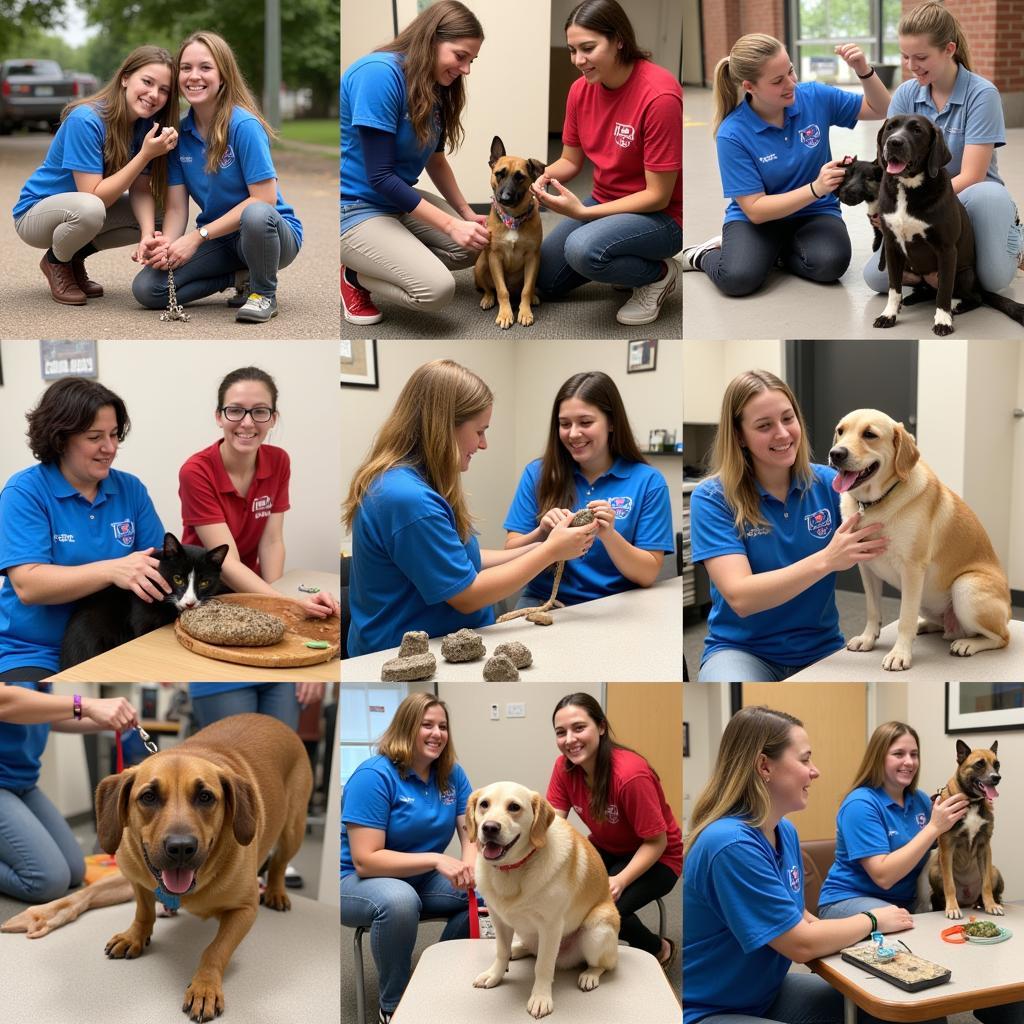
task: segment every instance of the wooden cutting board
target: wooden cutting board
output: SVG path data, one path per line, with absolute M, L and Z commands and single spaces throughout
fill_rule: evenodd
M 216 660 L 265 668 L 283 668 L 313 665 L 328 661 L 340 655 L 340 618 L 336 615 L 322 619 L 306 618 L 300 605 L 288 598 L 259 594 L 219 594 L 216 600 L 228 603 L 238 603 L 276 616 L 285 622 L 285 634 L 278 643 L 263 647 L 229 646 L 211 644 L 191 637 L 176 619 L 174 626 L 177 639 L 185 648 L 193 652 Z M 307 641 L 325 641 L 330 645 L 325 649 L 315 649 L 304 646 Z

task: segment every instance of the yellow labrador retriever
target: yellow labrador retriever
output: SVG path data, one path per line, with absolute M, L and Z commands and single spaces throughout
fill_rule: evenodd
M 1008 645 L 1011 610 L 1008 582 L 986 533 L 975 513 L 922 462 L 914 439 L 904 426 L 878 410 L 862 409 L 847 414 L 837 426 L 828 462 L 840 472 L 832 484 L 840 494 L 843 520 L 860 511 L 862 527 L 880 521 L 890 546 L 883 554 L 859 566 L 866 596 L 867 624 L 863 633 L 847 642 L 848 650 L 872 651 L 881 629 L 880 599 L 883 581 L 901 590 L 901 603 L 896 644 L 883 660 L 883 670 L 902 671 L 911 667 L 913 639 L 917 633 L 942 631 L 953 655 L 966 656 Z
M 473 981 L 475 987 L 492 988 L 501 982 L 511 960 L 532 953 L 536 955 L 534 983 L 526 1008 L 536 1019 L 553 1012 L 552 987 L 555 968 L 587 964 L 577 982 L 584 992 L 596 988 L 603 972 L 616 967 L 619 914 L 610 896 L 608 876 L 602 860 L 584 836 L 558 815 L 541 795 L 513 782 L 498 782 L 471 793 L 466 810 L 469 839 L 479 844 L 475 880 L 487 903 L 496 931 L 496 955 L 493 964 Z

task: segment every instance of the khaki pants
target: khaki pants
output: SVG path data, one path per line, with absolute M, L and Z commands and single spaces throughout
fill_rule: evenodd
M 53 195 L 39 201 L 16 221 L 15 228 L 20 238 L 30 246 L 43 249 L 51 248 L 59 261 L 69 262 L 76 252 L 90 242 L 99 250 L 139 243 L 140 230 L 126 192 L 107 209 L 103 201 L 91 193 L 72 192 Z

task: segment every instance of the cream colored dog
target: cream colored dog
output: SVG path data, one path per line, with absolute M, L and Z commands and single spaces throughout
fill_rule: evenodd
M 828 462 L 840 472 L 832 486 L 841 494 L 842 519 L 861 513 L 860 527 L 880 521 L 890 546 L 882 555 L 859 565 L 867 603 L 867 624 L 863 633 L 847 642 L 848 650 L 872 651 L 881 629 L 880 601 L 883 581 L 900 589 L 901 603 L 896 644 L 881 663 L 887 672 L 911 667 L 913 640 L 917 633 L 942 632 L 954 655 L 969 656 L 985 650 L 1007 646 L 1011 608 L 1008 582 L 986 533 L 975 513 L 922 462 L 914 439 L 901 424 L 876 409 L 860 409 L 847 414 L 837 426 Z
M 577 982 L 584 992 L 596 988 L 603 971 L 615 968 L 620 917 L 610 896 L 607 871 L 596 851 L 580 833 L 557 814 L 541 795 L 513 782 L 498 782 L 471 793 L 466 810 L 469 839 L 479 844 L 475 881 L 486 900 L 497 933 L 496 956 L 492 966 L 473 981 L 475 987 L 491 988 L 501 983 L 510 961 L 531 953 L 536 955 L 534 983 L 526 1008 L 537 1019 L 553 1012 L 552 985 L 555 968 L 587 964 Z

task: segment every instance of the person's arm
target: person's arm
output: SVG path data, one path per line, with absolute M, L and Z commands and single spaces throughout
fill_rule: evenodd
M 784 218 L 802 210 L 823 196 L 832 193 L 842 183 L 845 173 L 840 161 L 833 160 L 823 165 L 817 177 L 812 183 L 778 195 L 768 195 L 763 192 L 735 197 L 737 203 L 743 212 L 753 224 L 760 224 Z
M 136 709 L 124 698 L 81 698 L 82 721 L 74 720 L 74 695 L 42 692 L 0 682 L 0 721 L 15 724 L 48 724 L 56 731 L 85 733 L 133 728 L 139 724 Z
M 139 152 L 132 157 L 125 166 L 105 178 L 103 174 L 78 171 L 72 171 L 77 191 L 93 194 L 100 198 L 107 209 L 114 204 L 136 179 L 151 161 L 168 153 L 177 143 L 177 130 L 166 126 L 158 136 L 161 127 L 155 123 L 144 138 Z
M 792 961 L 803 964 L 813 959 L 835 953 L 841 949 L 867 938 L 872 930 L 872 926 L 866 914 L 860 913 L 847 918 L 821 920 L 806 912 L 797 925 L 767 943 L 770 947 Z M 883 906 L 872 910 L 880 930 L 887 934 L 907 930 L 914 927 L 913 917 L 908 911 L 896 906 Z
M 443 152 L 435 152 L 428 158 L 425 168 L 428 175 L 443 197 L 464 221 L 486 222 L 486 216 L 476 214 L 467 202 L 458 185 L 452 169 Z
M 464 877 L 469 865 L 442 853 L 410 853 L 388 850 L 385 846 L 386 831 L 380 829 L 346 823 L 353 864 L 360 878 L 384 877 L 405 878 L 436 870 L 450 879 Z
M 556 179 L 564 183 L 569 182 L 579 174 L 583 166 L 585 159 L 582 148 L 578 147 L 563 145 L 560 157 L 552 164 L 546 167 L 543 174 L 534 184 L 534 192 L 541 192 L 545 190 L 552 179 Z
M 860 80 L 864 95 L 860 109 L 857 115 L 857 120 L 880 120 L 886 118 L 891 96 L 878 75 L 872 68 L 861 48 L 857 44 L 848 43 L 835 46 L 834 51 L 857 75 Z
M 654 171 L 645 169 L 645 188 L 638 192 L 603 203 L 587 207 L 555 176 L 551 176 L 549 182 L 559 193 L 555 197 L 544 191 L 533 190 L 544 207 L 558 213 L 585 222 L 596 220 L 617 214 L 658 212 L 668 207 L 679 175 L 679 170 L 665 171 Z
M 594 511 L 598 524 L 598 537 L 604 545 L 606 551 L 615 566 L 625 578 L 641 587 L 649 587 L 655 582 L 663 564 L 664 552 L 641 549 L 632 544 L 615 530 L 615 515 L 609 503 L 603 500 L 589 502 L 587 506 Z
M 140 240 L 132 258 L 137 262 L 141 262 L 144 257 L 146 243 L 155 236 L 156 203 L 150 187 L 150 175 L 141 173 L 131 184 L 129 188 L 129 200 L 131 208 L 140 229 Z
M 952 179 L 953 191 L 958 194 L 969 186 L 986 180 L 994 149 L 994 144 L 965 144 L 961 165 L 961 171 Z
M 284 574 L 285 556 L 285 547 L 283 531 L 283 523 L 284 513 L 272 512 L 268 519 L 258 546 L 258 555 L 261 572 L 264 579 L 271 583 L 279 579 Z
M 651 837 L 644 838 L 639 847 L 630 860 L 623 869 L 609 879 L 613 899 L 617 900 L 623 890 L 635 881 L 656 864 L 666 849 L 667 843 L 667 833 L 663 832 Z
M 481 560 L 482 570 L 507 563 L 521 556 L 538 547 L 540 541 L 512 547 L 507 546 L 503 549 L 481 549 Z
M 166 193 L 164 215 L 161 230 L 153 232 L 153 237 L 140 243 L 140 249 L 142 253 L 141 262 L 160 270 L 167 270 L 166 253 L 168 244 L 181 237 L 187 225 L 189 200 L 185 184 L 168 185 Z
M 475 867 L 478 851 L 478 847 L 476 843 L 469 840 L 465 814 L 457 816 L 456 827 L 461 849 L 461 860 L 465 864 L 475 873 Z
M 150 548 L 120 558 L 93 562 L 78 566 L 62 566 L 40 563 L 28 563 L 8 568 L 7 573 L 9 581 L 20 601 L 27 605 L 46 605 L 63 604 L 86 597 L 110 585 L 130 590 L 146 602 L 163 600 L 164 593 L 170 593 L 171 587 L 159 572 L 159 560 L 151 555 L 154 549 Z

